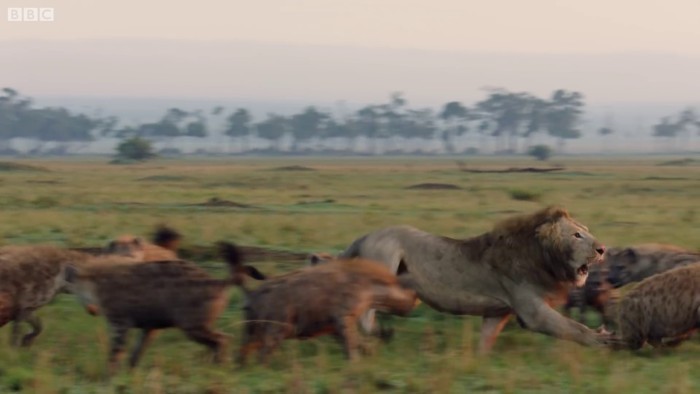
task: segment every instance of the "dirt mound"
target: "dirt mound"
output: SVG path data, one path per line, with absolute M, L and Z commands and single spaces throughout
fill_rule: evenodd
M 219 207 L 240 208 L 256 208 L 253 206 L 248 204 L 238 203 L 233 201 L 217 198 L 219 197 L 212 197 L 207 201 L 203 203 L 196 204 L 192 204 L 193 206 L 212 207 Z
M 25 164 L 22 164 L 14 162 L 0 162 L 0 171 L 23 171 L 44 172 L 48 172 L 49 170 L 43 167 Z
M 323 200 L 314 200 L 300 201 L 295 205 L 300 205 L 319 204 L 331 204 L 337 202 L 333 199 L 325 199 Z
M 289 166 L 285 166 L 269 169 L 269 171 L 317 171 L 314 169 L 309 167 L 298 165 L 293 165 Z
M 35 184 L 60 184 L 61 182 L 62 181 L 54 180 L 27 180 L 26 183 Z
M 659 166 L 686 166 L 700 163 L 700 161 L 690 158 L 682 158 L 684 159 L 672 160 L 663 162 L 656 164 Z
M 457 190 L 462 189 L 458 186 L 453 184 L 441 183 L 421 183 L 406 187 L 406 189 L 417 190 Z
M 180 181 L 184 181 L 191 180 L 191 177 L 175 175 L 153 175 L 155 176 L 150 176 L 138 179 L 137 181 L 154 182 L 165 182 Z

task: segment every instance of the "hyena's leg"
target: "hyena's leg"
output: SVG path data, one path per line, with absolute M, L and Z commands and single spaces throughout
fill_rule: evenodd
M 134 368 L 138 363 L 145 349 L 153 339 L 157 333 L 157 331 L 153 329 L 143 329 L 140 337 L 138 342 L 134 348 L 130 356 L 129 363 L 130 368 Z
M 214 354 L 214 363 L 221 363 L 223 355 L 222 353 L 226 341 L 225 336 L 221 333 L 213 331 L 207 327 L 194 327 L 192 328 L 183 329 L 188 337 L 194 341 L 204 345 L 211 349 Z
M 247 357 L 250 352 L 258 348 L 262 344 L 254 338 L 254 330 L 258 327 L 255 322 L 245 322 L 243 328 L 241 335 L 239 352 L 237 357 L 235 358 L 238 365 L 242 367 L 246 364 Z
M 125 351 L 127 335 L 130 326 L 126 324 L 116 323 L 110 322 L 111 332 L 112 335 L 111 340 L 111 345 L 108 363 L 109 373 L 114 374 L 118 369 L 119 362 Z
M 12 303 L 13 298 L 10 294 L 6 293 L 0 293 L 0 328 L 6 324 L 14 319 L 15 315 L 15 310 L 13 302 Z
M 31 312 L 25 312 L 16 316 L 12 324 L 11 341 L 11 345 L 15 347 L 24 346 L 22 347 L 27 347 L 31 345 L 36 337 L 43 331 L 41 320 Z M 23 337 L 21 336 L 22 332 L 21 325 L 22 322 L 26 322 L 31 326 L 32 330 L 31 332 Z
M 479 347 L 479 352 L 482 354 L 486 354 L 490 352 L 493 347 L 498 336 L 505 326 L 511 316 L 510 314 L 502 316 L 488 317 L 483 317 L 481 331 Z
M 32 327 L 32 331 L 28 334 L 23 337 L 21 342 L 21 346 L 26 347 L 30 346 L 36 338 L 43 330 L 43 326 L 40 318 L 36 316 L 32 313 L 25 317 L 24 321 L 28 323 Z
M 347 358 L 352 361 L 357 360 L 358 358 L 359 341 L 357 329 L 357 323 L 356 316 L 348 316 L 338 317 L 335 323 L 336 325 L 337 338 L 342 342 Z
M 17 318 L 16 319 L 12 321 L 12 325 L 10 341 L 10 345 L 13 347 L 19 347 L 20 345 L 21 329 L 21 322 L 24 321 Z
M 283 327 L 275 323 L 268 323 L 264 333 L 258 353 L 258 361 L 260 364 L 267 365 L 271 354 L 280 344 L 283 340 L 285 336 L 285 331 Z
M 376 317 L 376 310 L 370 309 L 362 315 L 360 319 L 360 325 L 363 331 L 367 334 L 372 334 L 374 329 L 374 325 Z

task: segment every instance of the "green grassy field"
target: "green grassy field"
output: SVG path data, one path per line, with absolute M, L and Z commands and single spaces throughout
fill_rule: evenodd
M 241 244 L 304 252 L 338 252 L 361 234 L 385 225 L 410 224 L 435 233 L 461 238 L 489 230 L 494 222 L 515 213 L 528 212 L 549 204 L 563 204 L 606 245 L 622 245 L 641 242 L 666 242 L 700 250 L 700 168 L 696 161 L 677 166 L 658 166 L 665 158 L 579 158 L 560 159 L 566 170 L 547 174 L 472 174 L 459 171 L 454 159 L 360 158 L 179 160 L 162 160 L 131 166 L 109 165 L 105 159 L 21 161 L 47 171 L 0 167 L 0 240 L 3 244 L 46 243 L 74 246 L 95 246 L 120 233 L 149 234 L 156 224 L 167 223 L 185 234 L 184 247 L 209 245 L 222 238 Z M 490 358 L 479 357 L 475 350 L 480 322 L 478 318 L 443 315 L 421 304 L 409 318 L 392 318 L 397 333 L 390 344 L 371 343 L 375 352 L 352 365 L 345 362 L 339 346 L 330 338 L 286 342 L 267 368 L 253 364 L 240 371 L 229 361 L 220 366 L 209 363 L 207 352 L 173 329 L 158 336 L 135 371 L 104 380 L 108 335 L 104 319 L 87 316 L 71 295 L 63 295 L 38 312 L 46 329 L 29 351 L 9 348 L 9 327 L 0 328 L 0 393 L 19 391 L 42 393 L 234 393 L 477 392 L 586 392 L 683 393 L 700 392 L 700 341 L 694 338 L 669 354 L 614 352 L 586 348 L 526 331 L 511 323 L 501 335 Z M 238 348 L 241 294 L 234 288 L 232 302 L 217 326 L 231 336 L 230 354 Z M 530 160 L 494 158 L 467 162 L 473 168 L 499 168 L 534 165 Z M 270 275 L 301 266 L 302 262 L 260 261 L 252 264 Z M 406 188 L 420 183 L 440 183 L 458 186 L 450 190 L 423 190 Z M 226 275 L 222 262 L 197 260 L 219 277 Z M 241 207 L 216 207 L 204 205 L 211 197 L 246 205 Z M 308 166 L 312 171 L 280 170 L 280 166 Z

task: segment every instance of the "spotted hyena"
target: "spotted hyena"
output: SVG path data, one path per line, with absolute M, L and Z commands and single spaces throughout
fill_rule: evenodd
M 392 314 L 407 315 L 413 308 L 417 297 L 414 291 L 401 287 L 398 278 L 382 265 L 372 261 L 361 259 L 336 259 L 308 267 L 266 281 L 255 290 L 247 291 L 244 312 L 245 323 L 242 336 L 242 343 L 238 359 L 242 365 L 251 351 L 258 349 L 260 362 L 265 362 L 270 353 L 285 339 L 293 338 L 304 339 L 327 334 L 333 334 L 340 340 L 349 359 L 356 359 L 359 345 L 357 326 L 359 317 L 371 308 Z M 240 258 L 229 258 L 229 260 L 240 260 Z
M 637 282 L 656 274 L 678 267 L 687 265 L 700 260 L 700 253 L 682 248 L 674 245 L 650 243 L 609 249 L 606 253 L 605 259 L 609 270 L 609 280 L 614 287 L 620 287 L 630 283 Z
M 122 235 L 109 242 L 106 248 L 106 253 L 128 256 L 144 261 L 174 260 L 178 260 L 177 250 L 181 240 L 181 236 L 177 231 L 165 226 L 159 226 L 153 235 L 151 243 L 140 237 L 129 235 Z
M 128 361 L 131 367 L 136 366 L 145 348 L 159 330 L 169 328 L 179 328 L 192 340 L 209 347 L 214 353 L 214 361 L 220 361 L 226 336 L 214 329 L 214 323 L 228 304 L 229 288 L 240 281 L 242 276 L 249 275 L 257 279 L 264 279 L 264 275 L 252 267 L 243 265 L 236 261 L 229 261 L 231 275 L 223 279 L 214 278 L 195 263 L 179 260 L 116 265 L 95 265 L 79 269 L 70 269 L 67 278 L 72 290 L 89 313 L 99 313 L 105 316 L 111 331 L 111 348 L 109 358 L 109 370 L 114 372 L 125 349 L 127 332 L 132 328 L 141 329 L 141 336 Z M 228 245 L 235 250 L 235 246 Z
M 605 308 L 612 295 L 613 289 L 613 285 L 608 281 L 609 269 L 607 263 L 591 267 L 588 278 L 584 286 L 580 288 L 574 288 L 569 291 L 566 303 L 564 307 L 565 315 L 571 316 L 571 310 L 577 308 L 579 311 L 579 317 L 578 321 L 585 324 L 586 322 L 586 314 L 588 307 L 592 307 L 605 321 Z
M 7 246 L 0 248 L 0 327 L 13 321 L 11 343 L 16 346 L 30 346 L 43 329 L 42 321 L 33 313 L 38 309 L 50 302 L 58 294 L 66 291 L 65 273 L 67 265 L 71 263 L 80 266 L 95 264 L 104 265 L 115 263 L 115 261 L 132 263 L 137 261 L 131 258 L 116 258 L 108 255 L 97 256 L 48 245 L 33 245 L 29 246 Z M 32 328 L 31 332 L 23 336 L 20 323 L 27 322 Z
M 674 346 L 689 338 L 700 326 L 700 261 L 692 264 L 672 269 L 650 277 L 636 284 L 630 285 L 630 289 L 610 306 L 613 317 L 617 324 L 616 330 L 625 347 L 634 350 L 641 348 L 646 342 L 655 347 L 668 346 Z

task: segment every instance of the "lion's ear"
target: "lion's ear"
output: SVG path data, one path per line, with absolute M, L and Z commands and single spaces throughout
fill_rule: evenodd
M 535 216 L 539 216 L 546 221 L 550 222 L 556 221 L 562 218 L 569 218 L 570 216 L 568 212 L 564 207 L 553 205 L 546 207 L 539 211 Z
M 135 246 L 142 247 L 144 244 L 144 240 L 140 237 L 135 237 L 132 242 Z
M 541 241 L 546 243 L 549 245 L 553 245 L 560 237 L 556 233 L 556 223 L 546 222 L 537 227 L 537 234 Z

